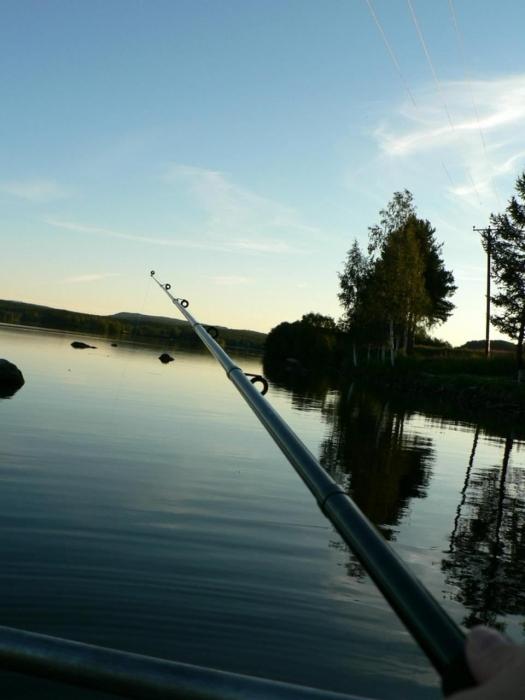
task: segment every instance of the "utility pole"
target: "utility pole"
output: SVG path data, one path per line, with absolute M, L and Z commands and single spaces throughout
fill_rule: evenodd
M 487 261 L 486 295 L 486 323 L 485 346 L 485 357 L 488 359 L 490 355 L 490 298 L 491 268 L 492 238 L 493 229 L 489 227 L 485 228 L 477 228 L 473 225 L 473 231 L 481 234 L 486 243 Z

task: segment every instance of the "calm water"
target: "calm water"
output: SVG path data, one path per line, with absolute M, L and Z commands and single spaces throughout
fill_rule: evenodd
M 95 339 L 96 350 L 72 350 L 73 335 L 0 327 L 0 356 L 18 364 L 26 378 L 26 385 L 12 399 L 0 400 L 0 624 L 247 674 L 388 699 L 441 697 L 434 672 L 324 518 L 305 488 L 210 356 L 165 348 L 118 345 Z M 523 436 L 508 426 L 495 431 L 476 424 L 410 410 L 401 403 L 354 390 L 295 392 L 272 386 L 268 398 L 321 460 L 324 467 L 349 489 L 354 498 L 452 615 L 465 626 L 480 620 L 504 626 L 509 635 L 523 642 L 525 620 L 525 454 Z M 0 675 L 0 686 L 7 698 L 100 698 L 103 696 L 12 675 Z M 162 366 L 157 354 L 168 349 L 176 360 Z M 246 371 L 261 371 L 255 360 L 240 361 Z

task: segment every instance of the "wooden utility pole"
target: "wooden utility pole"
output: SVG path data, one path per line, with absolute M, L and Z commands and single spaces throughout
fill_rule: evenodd
M 479 228 L 473 227 L 473 231 L 480 233 L 486 242 L 487 262 L 486 291 L 486 323 L 485 346 L 485 357 L 489 359 L 490 353 L 490 294 L 491 272 L 492 235 L 494 230 L 489 227 L 485 228 Z

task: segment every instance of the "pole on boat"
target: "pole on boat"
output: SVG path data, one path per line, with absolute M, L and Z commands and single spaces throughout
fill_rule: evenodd
M 267 387 L 266 380 L 258 376 L 249 380 L 242 369 L 238 367 L 202 324 L 198 322 L 188 310 L 189 301 L 173 296 L 170 283 L 161 283 L 155 276 L 155 270 L 150 275 L 190 324 L 194 331 L 225 371 L 227 375 L 316 499 L 319 506 L 360 561 L 387 601 L 427 656 L 441 677 L 444 696 L 476 685 L 467 664 L 464 649 L 464 634 L 460 628 L 387 543 L 348 495 L 327 473 L 304 444 L 263 396 Z M 259 380 L 266 384 L 262 394 L 253 385 Z
M 0 665 L 3 671 L 19 672 L 139 700 L 151 700 L 155 698 L 169 700 L 365 700 L 354 696 L 228 672 L 146 656 L 0 626 Z

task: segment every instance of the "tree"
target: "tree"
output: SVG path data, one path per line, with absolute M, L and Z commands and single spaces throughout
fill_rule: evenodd
M 517 178 L 516 187 L 518 197 L 512 196 L 504 214 L 491 215 L 493 230 L 489 241 L 485 238 L 485 244 L 491 246 L 492 262 L 492 275 L 496 281 L 498 290 L 491 300 L 494 305 L 500 311 L 491 317 L 492 323 L 502 332 L 516 341 L 516 353 L 519 377 L 523 374 L 524 367 L 523 354 L 523 347 L 525 336 L 525 172 Z
M 320 329 L 325 330 L 332 331 L 336 331 L 337 325 L 335 321 L 332 317 L 318 313 L 310 312 L 303 315 L 300 322 L 309 326 Z
M 418 240 L 422 257 L 424 270 L 424 283 L 429 302 L 427 309 L 426 322 L 429 326 L 446 321 L 451 314 L 455 306 L 449 299 L 455 292 L 457 288 L 454 282 L 454 277 L 452 272 L 446 269 L 442 254 L 443 243 L 438 244 L 435 237 L 435 230 L 428 220 L 423 220 L 412 215 L 406 222 L 414 227 L 415 234 Z
M 354 240 L 352 247 L 348 251 L 344 266 L 343 272 L 338 274 L 340 285 L 340 291 L 338 296 L 344 311 L 341 324 L 346 331 L 350 330 L 355 324 L 364 300 L 364 290 L 370 274 L 371 266 L 370 259 L 366 257 L 360 249 L 358 241 Z
M 344 311 L 341 325 L 352 338 L 354 345 L 365 340 L 370 343 L 372 338 L 384 342 L 387 327 L 392 355 L 394 351 L 394 335 L 402 336 L 404 349 L 410 352 L 417 327 L 431 326 L 444 321 L 450 316 L 454 307 L 450 299 L 456 289 L 452 272 L 446 269 L 442 255 L 442 245 L 437 243 L 434 229 L 427 220 L 420 219 L 416 216 L 413 195 L 407 190 L 395 193 L 386 208 L 380 211 L 380 223 L 369 228 L 368 256 L 364 255 L 356 240 L 348 252 L 343 272 L 339 274 L 340 291 L 338 296 Z
M 413 203 L 413 194 L 406 189 L 401 192 L 394 192 L 392 199 L 385 209 L 380 210 L 380 223 L 368 228 L 369 236 L 368 252 L 371 257 L 378 255 L 389 236 L 396 230 L 404 226 L 409 218 L 416 215 L 416 209 Z
M 425 263 L 417 233 L 417 218 L 411 217 L 405 225 L 391 232 L 383 245 L 381 255 L 374 267 L 371 279 L 374 316 L 388 323 L 391 357 L 393 363 L 395 329 L 397 325 L 403 335 L 403 347 L 407 349 L 409 337 L 413 336 L 416 326 L 429 315 L 430 300 L 426 290 L 424 277 Z
M 285 322 L 281 323 L 272 329 L 266 338 L 264 350 L 264 364 L 272 371 L 284 370 L 291 361 L 298 362 L 304 369 L 314 371 L 319 368 L 325 368 L 335 363 L 335 355 L 337 348 L 338 335 L 335 321 L 331 317 L 313 313 L 304 314 L 300 321 L 296 321 L 292 323 Z

